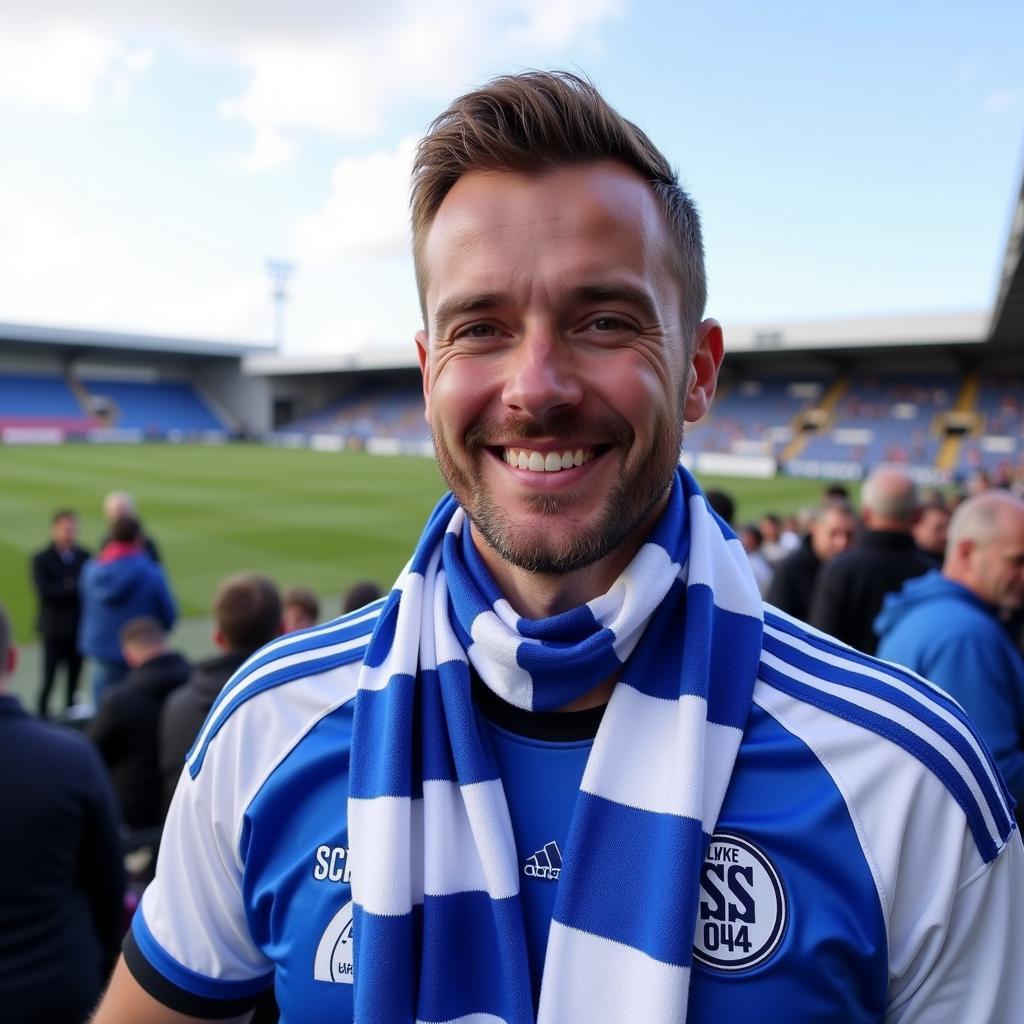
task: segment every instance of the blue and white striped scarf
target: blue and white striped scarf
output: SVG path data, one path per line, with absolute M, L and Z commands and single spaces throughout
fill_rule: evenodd
M 522 620 L 501 596 L 473 546 L 464 514 L 450 495 L 438 505 L 381 615 L 362 667 L 353 728 L 349 828 L 354 914 L 355 1019 L 360 1023 L 459 1021 L 463 1024 L 685 1021 L 701 865 L 729 782 L 751 699 L 762 636 L 762 605 L 741 544 L 709 509 L 695 481 L 680 468 L 665 512 L 637 555 L 607 593 L 580 607 L 544 620 Z M 615 673 L 620 674 L 590 753 L 569 828 L 550 930 L 538 1012 L 534 1012 L 519 891 L 519 867 L 505 794 L 473 707 L 470 665 L 496 694 L 520 708 L 543 710 L 563 706 Z

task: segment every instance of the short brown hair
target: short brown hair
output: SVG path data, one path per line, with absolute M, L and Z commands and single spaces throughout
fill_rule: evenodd
M 426 323 L 424 249 L 425 237 L 443 200 L 459 178 L 472 171 L 502 171 L 538 174 L 562 167 L 615 159 L 638 173 L 650 185 L 662 209 L 674 245 L 672 254 L 683 292 L 683 322 L 693 329 L 701 321 L 706 301 L 706 279 L 700 219 L 693 201 L 681 186 L 670 164 L 642 130 L 616 112 L 588 80 L 566 71 L 532 71 L 501 77 L 455 100 L 432 124 L 419 144 L 414 162 L 411 197 L 413 252 L 420 299 Z
M 282 601 L 283 606 L 295 606 L 303 610 L 309 619 L 314 622 L 319 618 L 320 608 L 317 596 L 311 589 L 301 586 L 292 586 L 285 590 Z
M 114 521 L 111 527 L 110 536 L 113 541 L 123 543 L 132 543 L 138 540 L 141 532 L 138 520 L 131 516 L 121 516 Z
M 141 616 L 129 620 L 122 626 L 119 632 L 119 642 L 122 649 L 128 647 L 138 647 L 147 648 L 156 647 L 164 643 L 167 638 L 167 633 L 162 624 L 154 618 L 147 616 Z
M 269 642 L 281 633 L 281 604 L 277 588 L 271 580 L 258 574 L 242 573 L 228 578 L 221 583 L 214 598 L 214 614 L 217 626 L 230 648 L 235 650 L 251 652 Z

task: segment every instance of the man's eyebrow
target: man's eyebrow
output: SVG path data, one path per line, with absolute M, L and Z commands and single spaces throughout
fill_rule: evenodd
M 645 317 L 655 321 L 658 317 L 657 308 L 650 294 L 644 289 L 623 283 L 613 284 L 587 284 L 569 290 L 566 296 L 569 303 L 581 305 L 593 303 L 614 302 L 624 303 L 639 308 Z
M 439 334 L 443 334 L 445 327 L 453 320 L 462 316 L 478 313 L 488 309 L 492 309 L 506 304 L 508 300 L 503 294 L 490 292 L 464 296 L 457 296 L 443 302 L 438 306 L 434 316 L 434 329 Z

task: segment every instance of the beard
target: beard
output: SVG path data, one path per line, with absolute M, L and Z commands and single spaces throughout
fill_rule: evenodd
M 633 451 L 635 434 L 627 422 L 616 416 L 588 420 L 575 414 L 560 414 L 541 420 L 510 415 L 497 422 L 473 424 L 465 434 L 461 458 L 457 458 L 437 422 L 431 424 L 435 450 L 442 476 L 474 526 L 499 557 L 517 568 L 540 575 L 557 576 L 569 574 L 602 560 L 648 526 L 650 518 L 668 492 L 678 464 L 683 435 L 682 407 L 675 422 L 657 422 L 653 441 L 646 454 Z M 495 457 L 488 449 L 497 443 L 508 446 L 540 437 L 597 437 L 605 439 L 599 458 L 611 458 L 620 452 L 622 464 L 616 485 L 609 491 L 593 524 L 580 524 L 567 534 L 517 521 L 514 514 L 497 502 L 485 483 L 480 461 Z M 530 514 L 556 523 L 582 500 L 583 489 L 556 493 L 538 493 L 525 498 Z

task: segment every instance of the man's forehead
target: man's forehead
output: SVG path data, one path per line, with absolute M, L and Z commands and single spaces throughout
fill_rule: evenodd
M 487 257 L 490 252 L 500 257 L 511 247 L 536 248 L 539 254 L 551 253 L 551 246 L 563 242 L 568 246 L 590 238 L 595 243 L 589 251 L 596 261 L 607 248 L 598 242 L 614 243 L 626 258 L 631 254 L 641 264 L 652 247 L 669 243 L 663 214 L 651 187 L 635 171 L 613 160 L 558 168 L 538 174 L 504 171 L 474 171 L 462 176 L 445 197 L 427 233 L 423 253 L 428 299 L 437 302 L 439 289 L 456 267 L 461 275 L 469 269 L 485 291 L 491 265 Z M 587 261 L 588 249 L 584 245 L 574 249 L 581 261 Z

